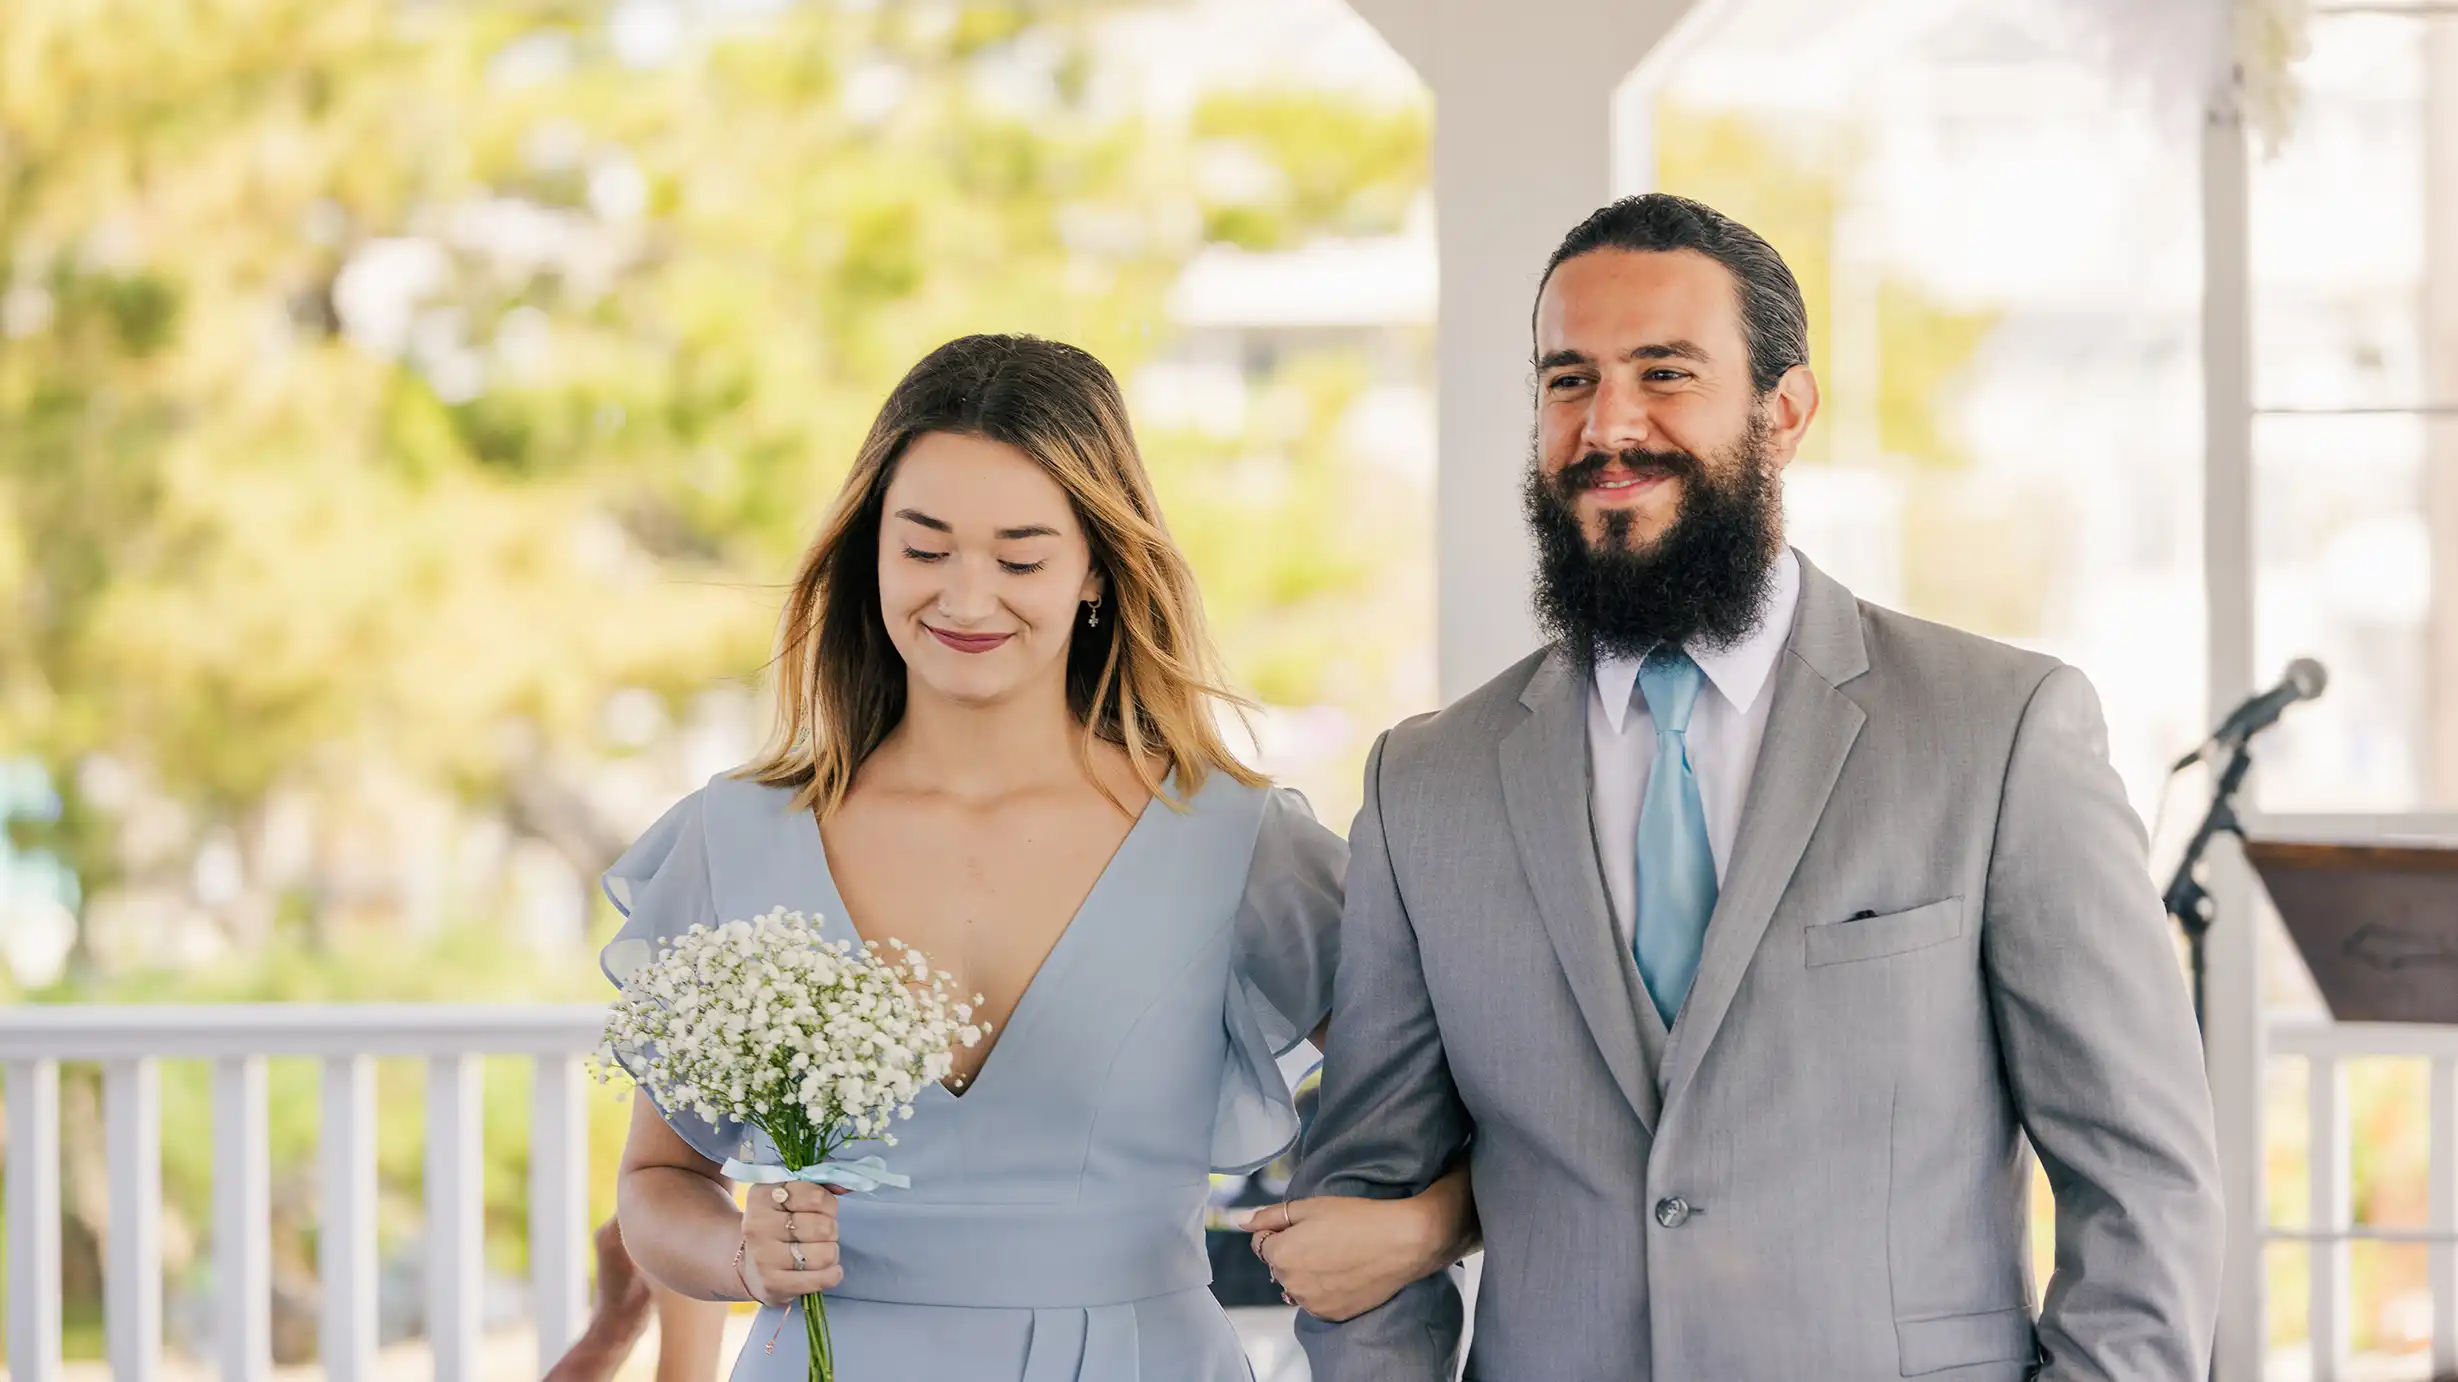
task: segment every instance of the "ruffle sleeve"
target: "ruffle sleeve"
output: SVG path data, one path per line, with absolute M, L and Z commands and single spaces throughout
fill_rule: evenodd
M 601 877 L 601 887 L 626 922 L 601 952 L 601 969 L 617 987 L 695 924 L 717 924 L 705 832 L 703 794 L 696 791 L 673 807 L 641 836 Z M 730 1157 L 753 1158 L 745 1138 L 753 1130 L 731 1118 L 712 1123 L 687 1109 L 667 1109 L 643 1083 L 639 1091 L 653 1102 L 670 1127 L 700 1154 L 720 1163 Z M 612 1054 L 638 1082 L 654 1053 L 645 1049 L 618 1049 Z
M 1211 1157 L 1215 1171 L 1243 1174 L 1266 1165 L 1287 1149 L 1299 1134 L 1299 1120 L 1279 1059 L 1306 1038 L 1328 1014 L 1339 951 L 1339 927 L 1348 850 L 1344 840 L 1317 822 L 1300 794 L 1277 788 L 1267 797 L 1237 918 L 1225 1011 L 1229 1066 L 1221 1085 Z

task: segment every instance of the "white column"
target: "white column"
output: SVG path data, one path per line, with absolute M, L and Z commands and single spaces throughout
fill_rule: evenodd
M 477 1375 L 483 1257 L 483 1164 L 481 1152 L 481 1062 L 475 1055 L 444 1055 L 430 1059 L 427 1090 L 426 1195 L 427 1327 L 437 1382 L 473 1382 Z
M 318 1348 L 328 1382 L 371 1382 L 376 1331 L 376 1222 L 374 1069 L 371 1059 L 363 1055 L 330 1057 L 324 1063 L 320 1141 L 321 1207 L 318 1252 L 324 1302 Z
M 1439 252 L 1437 541 L 1438 689 L 1446 703 L 1489 679 L 1537 646 L 1529 609 L 1531 548 L 1522 523 L 1520 495 L 1532 425 L 1530 314 L 1546 258 L 1567 231 L 1610 198 L 1614 159 L 1610 116 L 1616 86 L 1694 5 L 1685 0 L 1350 0 L 1427 82 L 1435 107 L 1434 184 Z
M 213 1096 L 215 1333 L 224 1382 L 264 1382 L 270 1375 L 270 1256 L 268 1108 L 265 1060 L 257 1056 L 232 1056 L 216 1061 Z
M 57 1062 L 47 1060 L 11 1061 L 6 1070 L 7 1340 L 7 1361 L 13 1382 L 57 1382 L 62 1373 L 60 1226 L 59 1075 Z
M 2204 553 L 2211 724 L 2252 688 L 2255 571 L 2252 518 L 2252 388 L 2248 161 L 2245 134 L 2230 83 L 2223 83 L 2206 118 L 2202 147 L 2204 286 L 2202 340 L 2205 404 Z M 2225 838 L 2214 842 L 2205 864 L 2216 917 L 2207 945 L 2206 1063 L 2211 1083 L 2229 1232 L 2213 1375 L 2223 1382 L 2259 1382 L 2265 1355 L 2262 1238 L 2268 1215 L 2263 1188 L 2262 1080 L 2264 1061 L 2256 898 L 2239 848 Z
M 151 1382 L 160 1376 L 162 1344 L 161 1179 L 161 1132 L 158 1064 L 152 1057 L 109 1060 L 104 1068 L 107 1179 L 110 1189 L 105 1314 L 108 1355 L 115 1382 Z
M 530 1177 L 532 1275 L 541 1373 L 551 1366 L 577 1336 L 585 1320 L 587 1218 L 587 1112 L 583 1097 L 583 1074 L 578 1057 L 548 1054 L 535 1060 Z

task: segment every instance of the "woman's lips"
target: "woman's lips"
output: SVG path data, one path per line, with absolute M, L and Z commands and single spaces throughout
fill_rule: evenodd
M 925 625 L 929 632 L 944 645 L 961 652 L 974 654 L 985 653 L 1000 646 L 1014 636 L 1006 633 L 984 634 L 959 634 Z

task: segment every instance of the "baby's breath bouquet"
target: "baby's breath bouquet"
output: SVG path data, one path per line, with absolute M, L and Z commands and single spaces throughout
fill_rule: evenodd
M 756 1184 L 800 1180 L 863 1191 L 910 1184 L 875 1155 L 840 1163 L 836 1153 L 857 1140 L 896 1145 L 892 1122 L 911 1117 L 915 1098 L 952 1069 L 954 1045 L 976 1045 L 988 1027 L 974 1021 L 975 1004 L 950 994 L 948 973 L 932 970 L 922 952 L 895 942 L 828 942 L 804 914 L 778 908 L 751 920 L 694 926 L 623 980 L 596 1062 L 601 1081 L 622 1066 L 667 1110 L 745 1124 L 768 1135 L 783 1165 L 726 1161 L 727 1177 Z M 802 1298 L 813 1382 L 834 1382 L 823 1301 L 815 1294 Z

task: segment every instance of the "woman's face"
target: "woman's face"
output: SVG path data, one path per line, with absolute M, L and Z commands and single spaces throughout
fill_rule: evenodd
M 998 701 L 1043 681 L 1062 686 L 1070 637 L 1083 615 L 1082 603 L 1102 594 L 1087 542 L 1063 488 L 1019 448 L 975 436 L 931 431 L 910 442 L 885 493 L 878 558 L 882 619 L 913 680 L 954 701 L 976 704 Z

